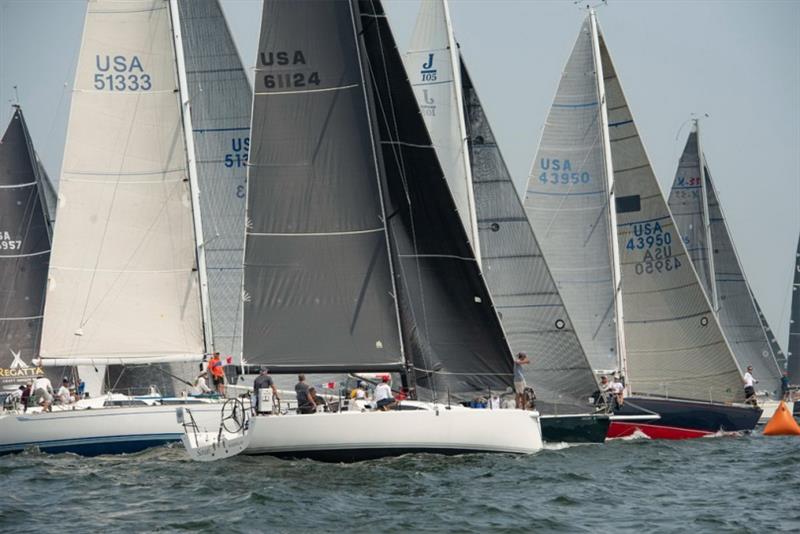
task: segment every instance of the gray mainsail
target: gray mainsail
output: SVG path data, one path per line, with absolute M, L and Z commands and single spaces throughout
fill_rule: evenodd
M 703 274 L 704 288 L 709 299 L 714 305 L 720 324 L 741 368 L 753 365 L 755 375 L 759 381 L 759 390 L 769 391 L 773 396 L 779 395 L 781 374 L 765 326 L 765 320 L 757 308 L 730 235 L 706 161 L 699 144 L 699 133 L 696 125 L 687 140 L 686 145 L 670 196 L 669 203 L 674 219 L 683 241 L 698 272 Z
M 513 352 L 523 351 L 530 355 L 532 362 L 524 372 L 536 391 L 538 409 L 544 413 L 581 413 L 587 410 L 587 400 L 598 388 L 591 368 L 528 220 L 477 93 L 462 58 L 460 63 L 466 115 L 483 271 L 506 333 L 508 342 Z
M 361 0 L 360 6 L 368 73 L 373 91 L 371 95 L 385 178 L 385 194 L 395 266 L 406 356 L 416 369 L 415 379 L 420 396 L 442 398 L 446 395 L 459 399 L 471 399 L 478 393 L 506 390 L 511 384 L 512 358 L 499 320 L 468 237 L 424 122 L 381 4 L 377 1 Z
M 798 243 L 794 268 L 794 275 L 792 289 L 792 301 L 790 318 L 788 347 L 787 356 L 787 368 L 791 383 L 796 384 L 800 384 L 800 238 L 798 238 Z
M 197 162 L 209 298 L 214 348 L 219 351 L 239 357 L 241 353 L 242 265 L 243 260 L 246 177 L 250 138 L 250 116 L 252 105 L 252 91 L 218 0 L 179 0 L 180 18 L 186 62 L 186 70 Z
M 779 368 L 782 371 L 786 370 L 787 362 L 786 354 L 780 345 L 776 336 L 776 332 L 772 330 L 767 321 L 766 317 L 761 308 L 756 298 L 751 289 L 752 298 L 765 333 L 768 339 L 772 351 L 775 356 L 776 361 Z
M 628 378 L 627 388 L 634 394 L 727 402 L 743 399 L 739 369 L 680 238 L 643 147 L 593 11 L 584 24 L 564 74 L 544 132 L 527 193 L 526 208 L 583 345 L 593 362 L 615 348 L 592 344 L 597 336 L 584 326 L 601 313 L 604 298 L 608 315 L 605 338 L 619 347 L 619 361 Z M 597 231 L 616 236 L 617 242 L 596 240 L 594 255 L 586 255 L 587 246 Z M 575 288 L 584 287 L 597 284 L 599 291 L 582 296 Z M 564 234 L 561 240 L 552 239 L 559 230 Z M 581 329 L 576 314 L 585 320 Z
M 38 359 L 50 252 L 50 242 L 48 220 L 45 209 L 42 183 L 37 168 L 38 163 L 27 133 L 21 108 L 15 107 L 14 113 L 0 143 L 0 384 L 21 383 L 35 378 L 38 366 L 33 360 Z
M 609 248 L 609 219 L 605 185 L 604 155 L 590 23 L 586 18 L 562 74 L 554 101 L 548 115 L 525 195 L 525 206 L 529 219 L 580 341 L 595 369 L 616 369 L 618 364 L 611 254 Z
M 268 364 L 274 372 L 299 370 L 317 372 L 403 368 L 403 359 L 378 172 L 372 144 L 352 5 L 346 1 L 322 1 L 295 2 L 268 0 L 264 2 L 257 60 L 248 182 L 244 278 L 243 356 L 250 363 Z

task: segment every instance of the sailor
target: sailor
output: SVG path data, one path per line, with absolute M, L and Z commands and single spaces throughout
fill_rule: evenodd
M 624 403 L 624 379 L 619 373 L 615 373 L 614 377 L 614 381 L 611 385 L 612 398 L 613 402 L 613 406 L 616 408 L 621 407 Z
M 523 365 L 529 364 L 530 362 L 526 353 L 522 352 L 517 354 L 517 358 L 514 363 L 513 378 L 515 393 L 516 409 L 526 409 L 525 402 L 525 390 L 527 386 L 525 379 Z
M 208 386 L 206 380 L 207 372 L 203 371 L 196 378 L 192 390 L 192 395 L 202 395 L 211 393 L 212 391 Z
M 382 382 L 375 387 L 375 401 L 377 410 L 382 411 L 387 411 L 393 408 L 395 401 L 393 397 L 391 388 L 389 385 L 389 376 L 385 375 L 382 378 Z
M 367 396 L 366 387 L 366 383 L 363 381 L 359 381 L 356 388 L 352 389 L 350 393 L 350 399 L 357 400 L 366 400 Z
M 39 374 L 33 386 L 33 390 L 34 402 L 42 405 L 44 411 L 52 411 L 51 405 L 53 400 L 53 390 L 51 381 L 42 374 Z
M 212 376 L 212 381 L 219 395 L 224 396 L 225 394 L 224 375 L 224 371 L 219 352 L 215 352 L 208 363 L 208 369 Z
M 497 393 L 492 392 L 488 400 L 488 406 L 487 404 L 488 409 L 502 409 L 502 403 L 501 399 Z
M 300 414 L 311 414 L 316 412 L 316 404 L 309 392 L 309 386 L 305 382 L 306 377 L 303 373 L 298 376 L 298 382 L 295 386 L 296 397 L 297 401 L 297 412 Z
M 268 413 L 260 411 L 260 398 L 261 400 L 260 392 L 262 389 L 271 388 L 273 397 L 274 399 L 279 400 L 278 393 L 272 377 L 269 373 L 269 369 L 263 366 L 260 370 L 260 374 L 255 379 L 253 388 L 255 401 L 254 405 L 258 406 L 257 412 Z
M 57 393 L 57 397 L 60 404 L 65 405 L 72 403 L 72 397 L 70 393 L 69 386 L 69 381 L 66 377 L 62 380 L 62 384 Z
M 314 386 L 310 386 L 308 392 L 309 395 L 313 401 L 316 408 L 317 407 L 322 406 L 323 408 L 327 407 L 327 402 L 324 397 L 317 395 L 316 389 Z
M 612 406 L 613 394 L 612 385 L 606 375 L 602 375 L 600 382 L 600 392 L 602 399 L 606 402 L 607 406 Z
M 20 402 L 23 408 L 23 413 L 27 411 L 29 400 L 32 393 L 32 384 L 28 383 L 24 385 L 24 389 L 22 390 L 21 395 Z
M 752 365 L 748 365 L 745 373 L 743 377 L 744 388 L 745 396 L 746 397 L 745 402 L 755 407 L 758 406 L 756 397 L 756 393 L 754 388 L 754 384 L 759 382 L 755 380 L 752 374 L 753 369 Z
M 789 378 L 788 371 L 784 371 L 781 380 L 781 396 L 784 401 L 790 401 L 790 382 Z

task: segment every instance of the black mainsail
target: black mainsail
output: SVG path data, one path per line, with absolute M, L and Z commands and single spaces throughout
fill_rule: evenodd
M 800 384 L 800 238 L 799 236 L 794 268 L 794 275 L 792 289 L 792 302 L 790 320 L 789 336 L 787 358 L 787 368 L 791 383 L 796 384 Z
M 511 356 L 490 298 L 419 111 L 380 2 L 339 0 L 302 2 L 267 1 L 264 5 L 254 100 L 245 259 L 244 357 L 251 363 L 262 363 L 280 371 L 414 370 L 411 377 L 421 398 L 442 397 L 469 398 L 479 391 L 506 389 L 511 383 Z
M 33 360 L 38 358 L 50 252 L 49 216 L 45 204 L 43 175 L 29 138 L 21 109 L 17 106 L 0 144 L 0 384 L 19 383 L 35 377 L 37 367 Z

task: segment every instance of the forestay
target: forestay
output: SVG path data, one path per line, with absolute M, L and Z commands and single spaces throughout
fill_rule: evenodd
M 593 373 L 529 222 L 475 88 L 462 59 L 461 64 L 474 192 L 480 236 L 483 272 L 513 353 L 526 352 L 533 362 L 524 369 L 527 380 L 534 388 L 537 396 L 537 409 L 544 413 L 579 413 L 587 411 L 588 400 L 598 389 Z
M 598 91 L 595 77 L 590 24 L 588 17 L 582 27 L 562 75 L 555 98 L 547 118 L 537 154 L 532 167 L 525 197 L 526 211 L 564 303 L 569 311 L 575 331 L 594 369 L 614 369 L 618 367 L 617 343 L 614 319 L 615 314 L 606 184 Z
M 183 138 L 176 69 L 168 4 L 160 0 L 97 1 L 88 4 L 82 45 L 78 61 L 59 191 L 58 224 L 55 230 L 42 344 L 42 357 L 79 362 L 129 363 L 196 359 L 204 350 L 185 148 Z
M 624 328 L 627 351 L 627 377 L 633 393 L 724 402 L 744 400 L 739 370 L 677 231 L 646 154 L 602 36 L 598 34 L 608 111 L 608 129 L 616 191 L 616 208 L 622 279 L 622 299 L 625 312 Z
M 244 239 L 244 219 L 246 188 L 246 166 L 248 161 L 250 138 L 250 116 L 252 105 L 252 91 L 218 0 L 179 0 L 180 18 L 186 62 L 186 72 L 196 153 L 211 317 L 215 349 L 238 357 L 241 353 L 242 268 Z
M 416 370 L 416 381 L 420 398 L 439 397 L 467 400 L 490 391 L 505 391 L 511 386 L 512 358 L 490 296 L 448 186 L 410 84 L 405 82 L 405 70 L 380 1 L 363 0 L 359 2 L 367 60 L 365 68 L 373 91 L 371 100 L 384 170 L 386 203 L 398 282 L 398 291 L 406 354 Z
M 402 369 L 403 359 L 378 176 L 356 40 L 354 13 L 350 2 L 317 0 L 297 3 L 269 0 L 264 2 L 256 68 L 250 162 L 248 168 L 247 218 L 244 276 L 244 356 L 249 363 L 267 363 L 274 372 L 300 370 L 308 372 Z
M 34 360 L 38 358 L 50 247 L 48 224 L 42 193 L 44 185 L 37 170 L 38 163 L 28 137 L 21 110 L 16 107 L 0 145 L 0 383 L 20 383 L 35 377 L 36 367 Z
M 713 303 L 716 297 L 719 322 L 741 369 L 752 364 L 754 374 L 759 381 L 758 389 L 768 391 L 774 396 L 780 394 L 780 372 L 765 328 L 761 322 L 767 322 L 760 316 L 736 252 L 704 157 L 699 157 L 700 152 L 698 131 L 690 132 L 682 160 L 702 162 L 704 166 L 702 174 L 699 167 L 678 169 L 669 202 L 675 222 L 696 269 L 709 275 L 705 282 L 706 294 Z M 707 210 L 709 225 L 710 242 L 706 242 L 706 232 L 702 225 L 703 210 Z M 713 255 L 713 262 L 706 261 Z M 698 231 L 698 222 L 703 229 Z

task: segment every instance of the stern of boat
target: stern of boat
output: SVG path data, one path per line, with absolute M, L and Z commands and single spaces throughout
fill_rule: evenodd
M 192 460 L 204 462 L 220 460 L 241 454 L 248 446 L 248 433 L 249 419 L 243 405 L 231 407 L 230 403 L 226 402 L 220 410 L 219 425 L 216 429 L 201 427 L 197 422 L 190 407 L 181 407 L 176 409 L 176 418 L 184 430 L 181 440 L 187 453 Z M 229 401 L 242 402 L 235 399 Z M 237 414 L 231 417 L 231 413 Z

